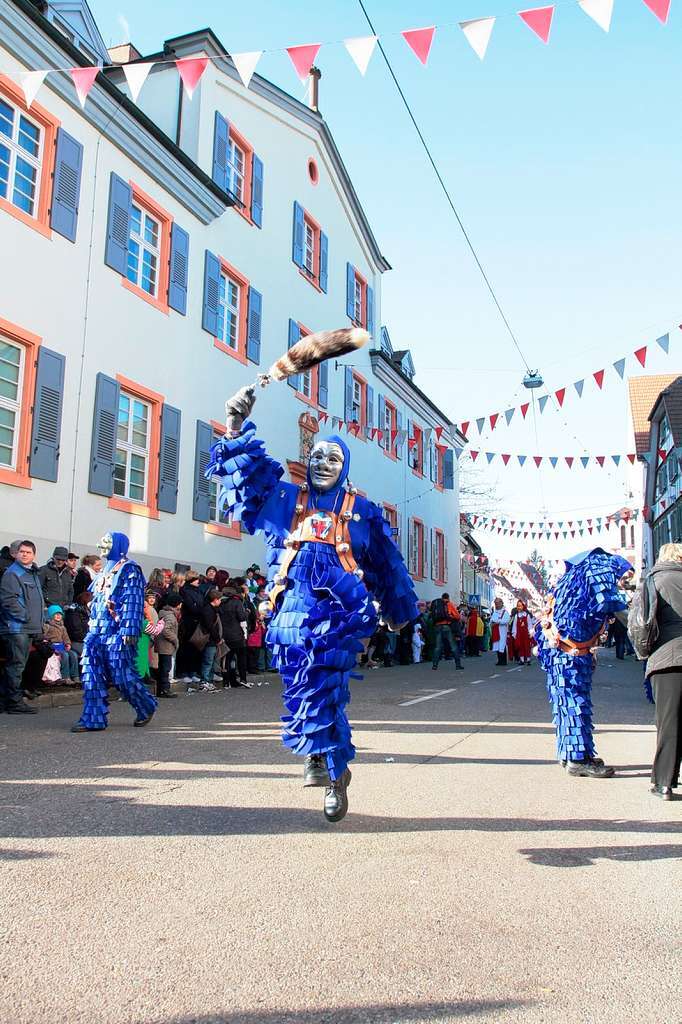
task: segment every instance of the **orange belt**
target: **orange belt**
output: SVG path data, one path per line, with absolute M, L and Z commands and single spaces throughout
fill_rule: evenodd
M 567 637 L 565 638 L 560 635 L 554 624 L 553 616 L 554 602 L 554 597 L 550 596 L 549 600 L 548 623 L 554 640 L 556 641 L 555 646 L 564 652 L 573 654 L 575 656 L 583 656 L 589 653 L 596 644 L 603 631 L 604 625 L 603 623 L 598 632 L 590 639 L 585 641 L 575 641 Z
M 274 610 L 277 599 L 286 587 L 289 572 L 302 543 L 316 543 L 334 546 L 344 571 L 354 573 L 361 578 L 363 574 L 353 557 L 349 527 L 355 502 L 355 492 L 347 491 L 339 513 L 323 510 L 307 509 L 307 483 L 299 487 L 296 504 L 285 546 L 288 549 L 274 578 L 274 585 L 269 594 L 270 603 Z

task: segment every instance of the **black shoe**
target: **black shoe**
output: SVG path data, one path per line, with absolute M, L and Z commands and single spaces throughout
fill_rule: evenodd
M 136 719 L 133 723 L 134 727 L 143 727 L 147 725 L 152 719 L 154 715 L 154 710 L 151 714 L 144 718 L 140 718 Z
M 346 769 L 342 776 L 335 781 L 331 782 L 325 792 L 324 803 L 324 812 L 326 819 L 330 822 L 338 822 L 344 818 L 348 810 L 348 802 L 347 789 L 352 779 L 350 769 Z
M 571 761 L 567 762 L 566 767 L 567 774 L 574 777 L 609 778 L 615 774 L 614 768 L 610 766 L 606 766 L 600 759 L 590 759 L 583 761 Z
M 173 699 L 177 698 L 177 694 L 170 691 L 161 691 L 157 693 L 157 698 L 166 699 Z
M 316 787 L 329 786 L 330 781 L 325 758 L 323 755 L 310 755 L 305 758 L 304 769 L 304 779 L 303 783 L 304 787 Z
M 464 670 L 464 666 L 461 664 L 457 665 L 456 664 L 456 669 L 459 670 Z
M 673 798 L 672 787 L 656 786 L 651 786 L 651 793 L 655 796 L 665 801 L 671 801 Z
M 80 723 L 77 723 L 71 727 L 70 731 L 73 733 L 82 733 L 98 731 L 102 731 L 106 727 L 101 727 L 93 729 L 88 728 Z
M 439 669 L 438 668 L 438 665 L 432 665 L 432 669 L 435 670 Z
M 13 715 L 24 714 L 36 715 L 39 712 L 35 709 L 31 708 L 27 703 L 23 703 L 19 705 L 7 708 L 7 713 Z

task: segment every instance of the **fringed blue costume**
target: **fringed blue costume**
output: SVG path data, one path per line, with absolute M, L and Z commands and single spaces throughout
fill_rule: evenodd
M 314 489 L 308 472 L 308 483 L 301 488 L 281 480 L 284 469 L 266 454 L 263 443 L 255 437 L 255 425 L 247 420 L 237 437 L 224 436 L 214 447 L 206 475 L 223 479 L 221 505 L 252 534 L 261 529 L 266 537 L 269 591 L 274 610 L 265 640 L 272 650 L 272 663 L 282 676 L 284 687 L 283 743 L 298 755 L 325 755 L 330 779 L 340 779 L 355 754 L 345 709 L 350 699 L 349 680 L 364 641 L 372 635 L 378 622 L 372 598 L 379 602 L 383 618 L 398 625 L 415 619 L 418 615 L 413 585 L 380 507 L 344 487 L 350 467 L 350 453 L 344 441 L 336 435 L 324 439 L 340 446 L 344 457 L 343 471 L 334 488 L 322 493 Z
M 155 711 L 158 703 L 143 684 L 135 666 L 136 644 L 125 642 L 126 638 L 138 638 L 142 631 L 145 580 L 140 565 L 127 559 L 129 540 L 124 534 L 112 533 L 113 544 L 104 568 L 92 583 L 93 600 L 90 607 L 89 631 L 85 639 L 82 657 L 83 712 L 78 725 L 88 730 L 101 730 L 107 727 L 108 705 L 107 684 L 114 684 L 137 713 L 137 721 L 147 720 Z
M 624 559 L 597 548 L 566 561 L 567 570 L 553 591 L 549 616 L 537 624 L 535 632 L 540 663 L 547 676 L 547 685 L 557 737 L 557 756 L 560 762 L 592 761 L 595 756 L 593 737 L 591 686 L 593 670 L 593 656 L 590 649 L 596 645 L 608 616 L 626 607 L 626 602 L 617 582 L 633 567 Z

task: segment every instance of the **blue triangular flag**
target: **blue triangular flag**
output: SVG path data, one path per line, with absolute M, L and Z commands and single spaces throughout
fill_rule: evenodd
M 495 457 L 495 453 L 491 452 L 485 452 L 488 464 L 490 464 L 494 458 Z
M 515 408 L 511 408 L 506 410 L 504 414 L 506 420 L 508 426 L 512 419 L 515 412 Z
M 587 466 L 589 462 L 589 457 L 584 456 L 579 460 L 583 463 L 583 468 L 587 468 Z
M 559 528 L 562 529 L 563 529 L 564 523 L 563 521 L 562 521 L 558 523 Z
M 564 539 L 566 539 L 568 535 L 567 531 L 563 531 L 562 535 Z
M 455 446 L 454 450 L 455 458 L 458 460 L 465 448 L 461 447 L 457 447 Z
M 549 400 L 549 396 L 541 396 L 539 399 L 539 405 L 540 413 L 542 414 L 546 405 L 547 401 Z
M 624 376 L 625 361 L 625 357 L 622 358 L 614 362 L 613 365 L 619 375 L 622 380 Z
M 601 529 L 602 520 L 601 518 L 597 518 L 596 520 L 597 528 L 600 529 Z
M 553 468 L 556 468 L 558 461 L 558 457 L 550 457 L 550 459 L 549 460 Z
M 620 462 L 621 456 L 619 455 L 612 455 L 612 459 L 614 462 L 616 466 L 618 466 Z
M 579 397 L 583 397 L 582 396 L 584 385 L 584 379 L 575 382 L 574 385 Z
M 517 456 L 520 466 L 523 466 L 528 456 L 524 455 L 519 455 Z
M 651 460 L 651 456 L 652 457 L 650 452 L 643 452 L 645 453 L 641 453 L 641 458 L 648 464 L 650 464 Z
M 657 343 L 662 349 L 664 352 L 669 353 L 669 334 L 666 334 L 656 339 Z
M 479 436 L 482 432 L 485 422 L 485 417 L 481 417 L 476 420 Z

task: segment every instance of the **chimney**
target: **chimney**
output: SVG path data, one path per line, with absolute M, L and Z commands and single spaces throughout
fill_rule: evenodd
M 312 66 L 309 73 L 310 79 L 309 106 L 314 112 L 319 113 L 319 81 L 322 76 L 320 69 L 314 66 Z
M 108 53 L 112 64 L 125 64 L 140 59 L 142 55 L 132 43 L 123 43 L 109 48 Z

